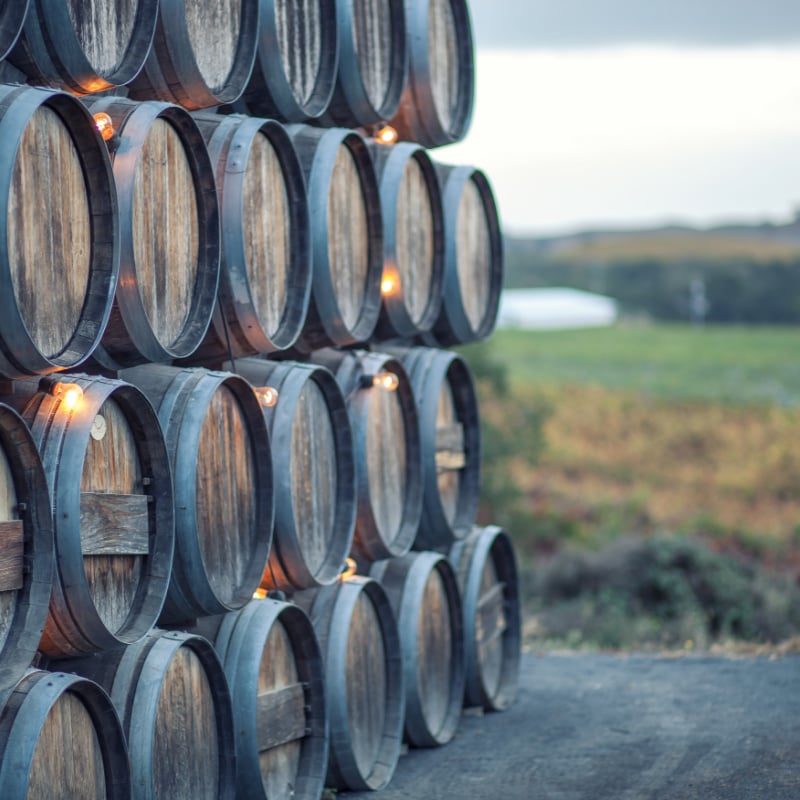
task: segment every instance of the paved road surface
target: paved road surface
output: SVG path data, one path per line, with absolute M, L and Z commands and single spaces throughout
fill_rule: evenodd
M 444 748 L 411 751 L 401 758 L 391 786 L 379 793 L 342 793 L 343 800 L 410 800 L 694 800 L 800 800 L 800 657 L 731 659 L 706 657 L 660 658 L 646 656 L 546 655 L 524 654 L 517 703 L 506 712 L 478 716 L 464 715 L 456 738 Z

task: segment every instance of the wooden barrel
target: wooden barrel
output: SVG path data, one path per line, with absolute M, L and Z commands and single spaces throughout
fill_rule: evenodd
M 113 310 L 94 360 L 111 370 L 146 362 L 163 362 L 191 355 L 200 344 L 208 328 L 214 307 L 220 268 L 219 214 L 213 169 L 201 134 L 190 114 L 178 106 L 157 102 L 138 103 L 117 97 L 102 97 L 87 103 L 93 113 L 108 113 L 119 141 L 112 155 L 120 218 L 120 274 Z
M 126 800 L 131 799 L 131 775 L 125 740 L 119 719 L 106 692 L 91 681 L 63 673 L 31 670 L 13 687 L 0 694 L 0 796 L 9 800 L 20 798 L 47 798 L 51 800 L 74 800 L 78 798 L 100 798 Z
M 245 89 L 254 63 L 258 34 L 259 0 L 160 0 L 154 40 L 142 70 L 130 84 L 130 96 L 137 100 L 161 100 L 181 105 L 193 111 L 235 101 Z
M 456 540 L 469 536 L 477 514 L 480 489 L 481 441 L 478 402 L 473 379 L 467 363 L 456 353 L 432 348 L 389 349 L 401 361 L 409 376 L 413 390 L 419 418 L 423 482 L 423 506 L 419 529 L 414 547 L 421 550 L 447 548 Z
M 66 374 L 57 378 L 30 379 L 16 382 L 14 400 L 21 409 L 41 455 L 50 490 L 54 529 L 56 564 L 49 613 L 39 649 L 51 656 L 67 656 L 100 651 L 137 641 L 156 623 L 167 591 L 174 544 L 172 483 L 165 443 L 154 410 L 139 390 L 123 381 Z
M 495 526 L 475 529 L 467 539 L 456 542 L 447 554 L 458 575 L 462 598 L 464 618 L 466 673 L 465 706 L 481 706 L 489 710 L 503 710 L 513 702 L 517 686 L 521 641 L 521 621 L 519 585 L 515 553 L 512 540 L 504 530 Z
M 397 620 L 403 657 L 406 708 L 405 733 L 407 739 L 413 746 L 434 746 L 446 744 L 454 736 L 460 720 L 465 683 L 464 636 L 461 601 L 455 573 L 446 558 L 437 553 L 423 552 L 374 563 L 370 570 L 370 576 L 379 581 L 387 593 Z
M 401 364 L 386 354 L 361 351 L 315 353 L 314 360 L 332 370 L 346 398 L 353 433 L 356 465 L 357 515 L 352 550 L 358 559 L 369 561 L 404 555 L 411 548 L 418 528 L 422 504 L 421 458 L 418 419 L 410 382 Z
M 256 116 L 272 118 L 288 122 L 302 122 L 316 118 L 328 107 L 334 89 L 339 57 L 336 8 L 334 4 L 325 0 L 260 0 L 259 39 L 255 61 L 248 86 L 240 101 L 242 110 Z
M 271 120 L 205 113 L 196 115 L 195 119 L 204 135 L 215 171 L 221 212 L 223 257 L 218 296 L 219 303 L 205 341 L 194 357 L 207 360 L 283 350 L 292 345 L 300 332 L 306 317 L 311 283 L 311 253 L 308 235 L 309 220 L 307 199 L 302 169 L 290 139 L 283 126 Z
M 364 140 L 357 133 L 337 128 L 324 130 L 301 126 L 288 126 L 303 167 L 308 190 L 313 271 L 312 287 L 308 314 L 298 348 L 305 352 L 330 345 L 341 346 L 367 340 L 374 330 L 380 310 L 380 288 L 383 244 L 379 192 L 373 164 Z
M 442 186 L 445 223 L 445 282 L 441 311 L 433 330 L 436 340 L 444 346 L 481 340 L 489 336 L 494 329 L 503 275 L 503 261 L 502 238 L 498 213 L 489 183 L 483 172 L 467 166 L 449 167 L 438 165 L 438 170 Z
M 353 577 L 328 586 L 299 593 L 293 598 L 311 617 L 325 663 L 327 709 L 330 732 L 330 753 L 326 785 L 351 790 L 376 790 L 385 787 L 391 779 L 399 758 L 402 739 L 404 704 L 402 658 L 396 622 L 385 592 L 377 581 L 362 577 Z
M 413 144 L 400 144 L 390 147 L 373 142 L 370 147 L 378 175 L 383 222 L 384 262 L 381 287 L 382 309 L 373 339 L 412 338 L 429 330 L 433 326 L 441 306 L 444 269 L 444 231 L 442 201 L 436 172 L 425 150 Z
M 256 387 L 270 386 L 278 392 L 277 405 L 262 408 L 270 434 L 275 493 L 275 527 L 273 545 L 261 585 L 265 589 L 277 588 L 288 592 L 331 583 L 337 578 L 352 543 L 356 509 L 355 468 L 352 434 L 345 400 L 333 375 L 323 367 L 307 364 L 243 359 L 236 361 L 235 369 Z
M 237 797 L 263 800 L 286 797 L 296 800 L 317 800 L 322 792 L 327 766 L 329 745 L 325 693 L 324 665 L 313 627 L 307 615 L 297 605 L 266 599 L 251 602 L 241 610 L 213 619 L 218 628 L 214 638 L 215 648 L 223 664 L 232 695 L 234 719 L 237 732 Z
M 367 126 L 392 117 L 398 108 L 406 77 L 407 61 L 406 26 L 403 4 L 392 0 L 336 0 L 336 7 L 339 43 L 339 64 L 335 90 L 329 106 L 320 121 L 328 125 L 336 124 L 345 127 Z
M 39 455 L 29 431 L 20 417 L 8 406 L 0 404 L 0 690 L 18 681 L 34 659 L 47 615 L 54 561 L 52 518 L 47 483 Z
M 397 113 L 390 121 L 401 139 L 414 141 L 428 148 L 451 143 L 464 138 L 471 122 L 474 93 L 474 62 L 471 24 L 466 0 L 405 0 L 408 34 L 409 68 L 408 78 Z
M 108 151 L 83 103 L 66 94 L 18 86 L 0 86 L 0 283 L 0 373 L 9 378 L 71 368 L 82 362 L 98 344 L 110 312 L 119 266 L 118 221 L 116 196 Z
M 273 487 L 269 439 L 259 401 L 250 385 L 242 378 L 228 373 L 143 364 L 120 373 L 143 390 L 158 410 L 158 418 L 165 437 L 175 482 L 175 556 L 167 599 L 160 620 L 164 623 L 177 623 L 206 614 L 222 613 L 245 606 L 258 587 L 267 562 L 273 527 Z
M 93 657 L 60 662 L 59 666 L 94 680 L 107 691 L 121 720 L 129 751 L 134 800 L 232 800 L 235 796 L 235 733 L 230 692 L 222 665 L 212 645 L 203 637 L 186 633 L 155 630 L 137 644 Z
M 155 29 L 158 0 L 132 0 L 122 3 L 111 0 L 36 0 L 31 2 L 22 38 L 10 57 L 12 62 L 27 75 L 31 82 L 62 88 L 78 96 L 93 93 L 127 84 L 140 71 L 149 53 Z M 18 0 L 9 0 L 3 5 L 10 5 Z
M 0 61 L 6 58 L 19 37 L 28 10 L 29 0 L 4 0 L 0 5 Z

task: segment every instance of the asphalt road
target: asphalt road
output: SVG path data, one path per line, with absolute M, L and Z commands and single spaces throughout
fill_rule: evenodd
M 379 793 L 341 793 L 342 798 L 445 800 L 778 800 L 800 800 L 800 654 L 776 658 L 659 657 L 591 655 L 538 655 L 524 653 L 517 702 L 507 712 L 482 715 L 464 713 L 456 738 L 442 749 L 412 750 L 402 757 L 390 786 Z

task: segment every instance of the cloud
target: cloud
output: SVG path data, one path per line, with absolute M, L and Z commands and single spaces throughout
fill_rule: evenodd
M 587 47 L 628 44 L 705 45 L 785 44 L 800 42 L 800 2 L 796 0 L 469 0 L 477 46 L 483 48 L 510 48 L 523 49 Z

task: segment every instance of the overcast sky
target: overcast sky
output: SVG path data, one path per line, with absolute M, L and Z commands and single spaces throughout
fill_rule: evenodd
M 465 142 L 439 151 L 441 161 L 471 163 L 484 169 L 493 184 L 506 228 L 512 232 L 569 230 L 586 226 L 646 225 L 677 221 L 703 225 L 732 220 L 785 220 L 800 203 L 800 0 L 746 1 L 690 0 L 471 0 L 477 49 L 476 103 L 473 127 Z

